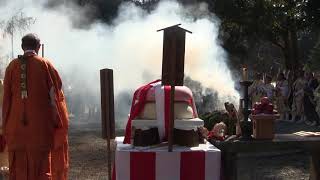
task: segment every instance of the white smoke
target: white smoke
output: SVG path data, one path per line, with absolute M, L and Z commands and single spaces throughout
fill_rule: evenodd
M 45 57 L 49 58 L 63 76 L 64 82 L 78 82 L 82 91 L 95 94 L 99 98 L 99 69 L 110 68 L 114 70 L 115 93 L 122 91 L 135 89 L 147 81 L 151 81 L 157 78 L 161 78 L 162 46 L 162 32 L 156 32 L 156 30 L 179 23 L 185 28 L 194 33 L 186 35 L 186 56 L 185 73 L 193 79 L 201 82 L 204 87 L 212 88 L 218 92 L 220 98 L 227 98 L 237 104 L 238 92 L 234 90 L 234 83 L 226 63 L 227 55 L 221 47 L 217 38 L 218 34 L 219 22 L 213 14 L 208 13 L 206 3 L 186 8 L 173 1 L 165 1 L 160 3 L 156 9 L 149 14 L 135 5 L 128 3 L 122 4 L 118 16 L 114 21 L 112 26 L 100 23 L 95 23 L 88 29 L 77 29 L 73 27 L 70 18 L 84 18 L 83 9 L 69 6 L 62 6 L 54 10 L 47 10 L 42 6 L 45 1 L 19 0 L 12 0 L 0 6 L 0 15 L 1 19 L 9 18 L 14 13 L 22 10 L 26 16 L 36 17 L 36 23 L 30 27 L 30 31 L 38 34 L 45 46 Z M 20 39 L 25 33 L 15 33 L 14 39 L 15 55 L 22 53 L 20 49 Z M 10 39 L 1 39 L 1 45 L 9 54 L 10 50 Z

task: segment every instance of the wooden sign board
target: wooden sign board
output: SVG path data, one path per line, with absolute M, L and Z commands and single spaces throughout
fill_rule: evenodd
M 171 85 L 170 96 L 170 115 L 168 135 L 168 152 L 172 152 L 173 147 L 174 119 L 174 104 L 175 90 L 175 86 L 183 86 L 184 76 L 184 69 L 185 47 L 185 42 L 186 32 L 192 33 L 191 32 L 180 27 L 179 28 L 179 24 L 162 29 L 157 31 L 164 31 L 163 40 L 163 50 L 162 73 L 162 85 Z
M 183 86 L 184 74 L 184 70 L 185 48 L 185 42 L 186 32 L 193 33 L 180 27 L 179 28 L 180 23 L 176 25 L 161 29 L 157 31 L 164 31 L 163 40 L 163 50 L 162 73 L 162 85 L 168 85 Z
M 102 138 L 113 139 L 115 139 L 115 126 L 114 105 L 114 95 L 113 74 L 113 70 L 111 69 L 102 69 L 101 71 L 100 69 L 100 74 L 101 94 L 101 110 L 102 130 Z

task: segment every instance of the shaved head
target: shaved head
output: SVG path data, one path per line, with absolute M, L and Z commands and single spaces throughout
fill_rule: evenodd
M 40 47 L 40 40 L 38 36 L 36 34 L 30 33 L 31 34 L 26 34 L 24 37 L 23 35 L 22 42 L 21 46 L 23 50 L 38 50 Z

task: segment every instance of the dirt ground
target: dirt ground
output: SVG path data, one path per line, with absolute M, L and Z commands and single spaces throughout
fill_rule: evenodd
M 71 161 L 69 174 L 70 180 L 107 180 L 107 162 L 106 141 L 101 138 L 100 124 L 84 122 L 76 125 L 72 122 L 69 134 L 70 152 Z M 302 152 L 291 150 L 289 150 L 284 152 L 264 153 L 250 155 L 242 154 L 239 156 L 238 167 L 238 176 L 240 180 L 305 180 L 309 179 L 309 155 Z M 310 127 L 305 125 L 285 122 L 277 122 L 276 129 L 277 133 L 292 133 L 300 130 L 315 131 L 320 131 L 320 128 Z
M 85 123 L 76 125 L 71 123 L 69 133 L 69 145 L 70 161 L 69 180 L 107 180 L 107 145 L 106 141 L 101 138 L 100 124 L 89 124 Z

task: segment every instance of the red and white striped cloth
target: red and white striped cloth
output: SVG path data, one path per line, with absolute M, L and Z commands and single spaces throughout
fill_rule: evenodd
M 130 145 L 122 143 L 123 138 L 116 137 L 117 147 L 115 158 L 115 166 L 113 180 L 220 180 L 221 151 L 210 144 L 203 144 L 198 147 L 189 148 L 178 146 L 174 146 L 173 152 L 167 152 L 167 146 L 154 148 L 147 147 L 145 148 L 134 148 Z
M 161 141 L 167 141 L 168 131 L 169 127 L 170 111 L 170 95 L 171 87 L 169 86 L 161 86 L 161 84 L 156 84 L 153 89 L 152 88 L 149 92 L 150 92 L 154 89 L 155 99 L 154 97 L 156 104 L 157 120 L 159 135 Z M 174 100 L 177 102 L 183 102 L 187 103 L 192 107 L 193 113 L 193 118 L 197 118 L 198 117 L 196 108 L 195 104 L 193 100 L 192 91 L 188 88 L 185 86 L 176 86 L 175 89 L 175 95 Z M 150 93 L 149 93 L 148 93 L 146 98 L 148 101 L 148 98 Z

